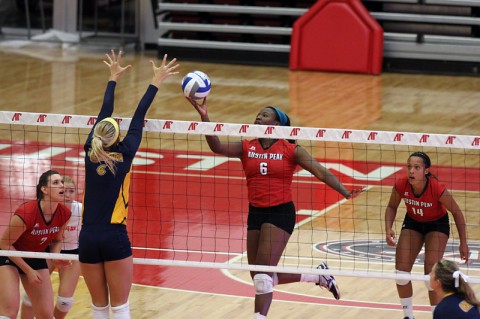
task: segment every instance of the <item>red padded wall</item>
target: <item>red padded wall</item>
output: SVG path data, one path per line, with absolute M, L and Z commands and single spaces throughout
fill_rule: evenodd
M 383 29 L 363 5 L 360 0 L 319 0 L 301 17 L 294 23 L 291 41 L 290 60 L 290 70 L 313 70 L 380 74 L 382 69 L 383 51 Z

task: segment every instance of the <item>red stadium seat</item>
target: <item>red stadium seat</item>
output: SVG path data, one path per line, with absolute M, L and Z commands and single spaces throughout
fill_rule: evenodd
M 380 74 L 382 70 L 383 48 L 383 29 L 363 5 L 360 0 L 319 0 L 302 16 L 294 24 L 291 40 L 290 65 L 290 70 L 312 70 L 361 73 Z

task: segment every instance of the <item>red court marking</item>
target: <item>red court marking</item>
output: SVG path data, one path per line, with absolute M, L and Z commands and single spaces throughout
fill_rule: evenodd
M 216 165 L 206 163 L 207 171 L 190 166 L 211 157 L 212 153 L 190 153 L 172 150 L 143 149 L 137 156 L 132 175 L 130 208 L 128 225 L 133 246 L 143 248 L 134 250 L 134 257 L 147 258 L 215 262 L 225 262 L 245 250 L 245 228 L 248 208 L 246 184 L 240 162 L 232 160 Z M 23 202 L 34 198 L 37 179 L 43 171 L 52 168 L 76 178 L 80 190 L 84 187 L 83 146 L 77 145 L 26 143 L 0 149 L 0 168 L 3 172 L 0 177 L 0 228 L 8 222 L 11 212 Z M 252 297 L 252 287 L 228 278 L 218 270 L 177 267 L 163 267 L 135 265 L 134 283 L 195 291 Z M 293 192 L 297 210 L 321 210 L 340 201 L 341 196 L 312 177 L 302 176 L 294 179 Z M 474 191 L 479 191 L 480 168 L 448 167 L 435 167 L 434 171 L 450 189 Z M 390 309 L 398 306 L 363 302 L 343 301 L 278 292 L 274 298 L 293 301 L 334 303 L 341 305 Z M 342 164 L 366 175 L 384 165 L 396 166 L 392 163 L 360 162 L 343 161 Z M 391 186 L 396 177 L 405 175 L 405 167 L 396 173 L 379 180 L 369 180 L 368 185 Z M 332 170 L 343 183 L 366 185 L 366 181 Z M 48 150 L 51 146 L 67 148 L 65 150 Z M 319 162 L 340 163 L 334 160 L 323 160 Z M 308 217 L 299 215 L 297 222 Z M 53 156 L 48 156 L 52 152 L 58 152 Z

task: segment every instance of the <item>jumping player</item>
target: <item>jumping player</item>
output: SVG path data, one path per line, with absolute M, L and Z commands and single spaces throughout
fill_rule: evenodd
M 456 202 L 445 186 L 430 172 L 431 160 L 425 152 L 414 152 L 409 156 L 407 164 L 407 176 L 396 181 L 392 191 L 390 199 L 385 212 L 385 224 L 387 245 L 396 247 L 396 256 L 395 269 L 398 274 L 409 274 L 420 251 L 425 243 L 425 250 L 424 273 L 429 275 L 434 264 L 442 259 L 450 233 L 450 226 L 447 210 L 452 213 L 459 235 L 460 245 L 459 250 L 461 258 L 467 262 L 469 255 L 469 249 L 467 243 L 465 219 L 461 210 Z M 411 281 L 407 279 L 398 279 L 397 284 L 397 289 L 403 309 L 405 319 L 413 319 L 413 293 Z M 407 210 L 400 235 L 397 244 L 393 225 L 399 204 L 403 200 Z M 438 298 L 431 286 L 427 285 L 432 312 L 438 302 Z
M 240 157 L 247 180 L 249 207 L 247 231 L 247 251 L 248 263 L 252 265 L 261 265 L 276 266 L 286 246 L 295 226 L 296 212 L 292 197 L 291 185 L 295 168 L 299 165 L 348 199 L 353 197 L 362 190 L 349 191 L 343 185 L 329 170 L 321 165 L 302 147 L 288 141 L 280 139 L 268 139 L 264 138 L 234 142 L 222 143 L 217 136 L 205 136 L 210 149 L 215 153 L 230 157 Z M 328 289 L 336 299 L 340 299 L 340 291 L 333 276 L 325 275 L 320 276 L 316 275 L 277 273 L 251 272 L 256 293 L 255 298 L 254 318 L 266 318 L 273 298 L 273 289 L 275 285 L 297 282 L 312 282 Z M 269 106 L 260 110 L 253 124 L 263 125 L 290 126 L 290 119 L 286 114 L 277 108 Z M 200 105 L 196 100 L 187 98 L 199 113 L 202 121 L 206 123 L 210 121 L 207 111 L 206 97 Z M 318 268 L 327 269 L 327 263 L 322 263 Z
M 9 224 L 0 238 L 0 250 L 44 252 L 48 249 L 53 253 L 59 253 L 61 249 L 61 242 L 65 226 L 69 219 L 71 214 L 70 210 L 64 205 L 64 189 L 63 178 L 57 171 L 49 170 L 42 174 L 36 187 L 36 195 L 37 199 L 21 205 L 14 213 Z M 23 286 L 31 302 L 36 319 L 50 319 L 54 318 L 53 299 L 53 291 L 46 259 L 13 257 L 0 256 L 0 281 L 2 285 L 0 291 L 0 318 L 17 318 L 20 301 L 19 281 L 21 280 Z M 58 260 L 54 262 L 58 268 L 70 265 L 70 261 Z
M 151 83 L 136 109 L 126 136 L 120 142 L 120 131 L 117 122 L 111 117 L 114 107 L 114 93 L 116 82 L 131 66 L 121 67 L 122 51 L 117 56 L 113 50 L 104 63 L 110 68 L 110 76 L 101 110 L 84 146 L 85 152 L 85 185 L 83 219 L 79 240 L 79 258 L 83 275 L 92 299 L 93 309 L 93 317 L 97 319 L 109 318 L 110 305 L 115 319 L 130 319 L 130 311 L 128 299 L 132 283 L 133 271 L 132 249 L 126 226 L 128 212 L 130 177 L 132 162 L 141 142 L 145 116 L 162 82 L 170 76 L 179 72 L 173 72 L 178 66 L 175 59 L 167 63 L 166 54 L 159 68 L 152 60 L 153 77 Z
M 468 282 L 468 277 L 461 272 L 457 264 L 452 261 L 443 259 L 435 264 L 430 274 L 430 285 L 438 295 L 440 301 L 436 307 L 433 315 L 433 319 L 480 319 L 480 315 L 479 310 L 480 304 Z

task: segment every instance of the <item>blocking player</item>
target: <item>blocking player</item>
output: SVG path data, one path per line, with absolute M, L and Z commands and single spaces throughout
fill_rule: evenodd
M 97 319 L 109 318 L 110 305 L 114 319 L 130 319 L 129 295 L 132 283 L 133 271 L 132 250 L 126 227 L 128 212 L 130 177 L 132 162 L 141 143 L 145 116 L 161 84 L 170 76 L 179 73 L 174 70 L 179 66 L 174 59 L 168 62 L 166 54 L 158 68 L 152 60 L 153 77 L 132 118 L 127 134 L 121 139 L 119 126 L 112 116 L 114 105 L 114 92 L 117 80 L 132 66 L 121 67 L 122 51 L 117 55 L 113 49 L 104 62 L 110 69 L 110 76 L 101 109 L 96 122 L 89 135 L 84 146 L 85 152 L 85 186 L 83 218 L 79 241 L 79 258 L 83 275 L 92 299 L 93 317 Z

